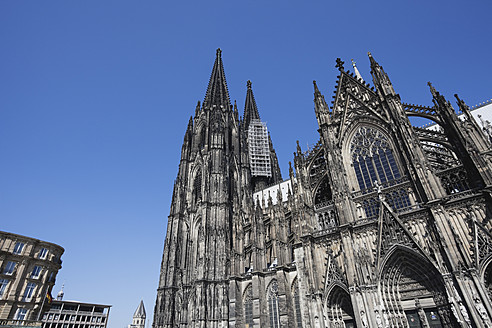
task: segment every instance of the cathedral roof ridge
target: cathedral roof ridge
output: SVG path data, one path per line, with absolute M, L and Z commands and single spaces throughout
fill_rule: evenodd
M 492 99 L 488 99 L 490 100 L 487 100 L 476 105 L 471 107 L 470 109 L 473 110 L 475 110 L 488 105 L 491 104 L 492 104 Z

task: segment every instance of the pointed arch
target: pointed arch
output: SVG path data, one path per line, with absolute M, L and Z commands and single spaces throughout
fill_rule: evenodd
M 415 204 L 415 194 L 406 176 L 406 171 L 394 140 L 390 133 L 382 128 L 382 122 L 366 120 L 360 123 L 355 124 L 348 135 L 343 148 L 343 155 L 346 159 L 345 164 L 350 185 L 356 197 L 360 197 L 356 201 L 361 210 L 361 218 L 365 213 L 365 218 L 370 219 L 376 218 L 380 210 L 378 196 L 374 194 L 376 188 L 382 189 L 387 201 L 395 212 L 404 211 Z
M 311 162 L 308 167 L 309 181 L 311 188 L 314 190 L 317 185 L 319 185 L 320 179 L 324 176 L 327 171 L 325 155 L 322 145 L 321 141 L 319 141 L 314 148 L 311 153 L 308 160 Z
M 300 301 L 300 293 L 298 281 L 297 276 L 296 276 L 293 281 L 291 287 L 291 293 L 294 305 L 293 307 L 295 311 L 295 323 L 296 321 L 297 328 L 302 328 L 302 317 Z
M 330 201 L 332 198 L 332 192 L 330 186 L 329 180 L 327 174 L 324 174 L 319 180 L 313 191 L 313 196 L 314 204 L 315 206 L 319 206 Z
M 356 327 L 353 308 L 350 296 L 345 286 L 335 281 L 326 291 L 326 296 L 324 304 L 324 309 L 327 320 L 331 323 L 331 326 L 335 326 Z
M 356 179 L 353 184 L 354 189 L 367 190 L 372 190 L 375 181 L 381 184 L 402 178 L 401 164 L 397 160 L 394 151 L 396 148 L 388 134 L 375 125 L 365 123 L 356 125 L 351 133 L 346 146 L 346 155 L 350 160 L 353 167 L 353 173 Z
M 490 299 L 492 299 L 492 255 L 491 253 L 480 265 L 480 275 L 483 283 Z M 486 246 L 490 247 L 490 244 Z
M 254 324 L 253 315 L 253 293 L 252 284 L 250 283 L 245 289 L 244 293 L 243 294 L 244 316 L 245 328 L 252 328 Z
M 200 124 L 197 128 L 196 132 L 197 131 L 198 131 L 196 140 L 197 142 L 198 149 L 204 149 L 206 144 L 207 144 L 206 135 L 206 128 L 205 124 Z
M 430 315 L 444 327 L 451 327 L 455 324 L 448 301 L 444 281 L 441 274 L 433 264 L 422 255 L 408 247 L 400 245 L 394 245 L 388 252 L 381 263 L 379 285 L 381 292 L 382 302 L 389 320 L 395 326 L 408 326 L 409 320 L 413 322 L 416 320 L 429 320 L 424 318 L 426 315 Z
M 273 328 L 279 328 L 280 326 L 279 306 L 278 301 L 278 283 L 276 279 L 273 279 L 269 284 L 267 289 L 267 293 L 268 307 L 270 327 Z

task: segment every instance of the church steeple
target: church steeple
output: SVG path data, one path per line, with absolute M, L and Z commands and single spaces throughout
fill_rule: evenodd
M 252 84 L 250 80 L 248 80 L 247 83 L 247 93 L 245 102 L 244 115 L 243 122 L 244 120 L 244 126 L 247 131 L 250 122 L 252 119 L 256 119 L 260 120 L 260 118 L 258 110 L 252 89 Z
M 135 312 L 133 316 L 132 324 L 128 327 L 131 328 L 144 328 L 145 326 L 146 317 L 146 313 L 143 301 L 142 299 L 141 301 Z
M 219 106 L 223 106 L 225 109 L 229 109 L 230 105 L 230 100 L 225 76 L 221 54 L 221 49 L 219 48 L 216 52 L 216 57 L 215 61 L 208 86 L 205 98 L 203 104 L 203 108 L 212 108 L 213 105 Z

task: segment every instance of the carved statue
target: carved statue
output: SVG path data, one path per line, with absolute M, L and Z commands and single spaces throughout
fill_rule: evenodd
M 458 301 L 459 306 L 460 310 L 461 313 L 464 319 L 468 326 L 471 326 L 471 322 L 467 311 L 465 307 L 461 301 Z
M 375 314 L 377 325 L 380 328 L 384 327 L 383 326 L 383 325 L 382 321 L 381 316 L 378 310 L 375 310 Z
M 477 311 L 487 327 L 491 327 L 492 326 L 490 322 L 489 317 L 485 308 L 479 296 L 478 295 L 474 295 L 474 304 Z
M 367 317 L 366 316 L 364 311 L 360 311 L 360 315 L 362 324 L 364 327 L 368 327 Z

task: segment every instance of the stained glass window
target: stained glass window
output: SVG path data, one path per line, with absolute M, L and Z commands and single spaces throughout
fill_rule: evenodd
M 365 189 L 372 188 L 375 181 L 382 183 L 400 178 L 401 175 L 395 161 L 391 147 L 386 137 L 377 129 L 365 126 L 363 126 L 358 129 L 353 138 L 350 146 L 350 150 L 355 171 L 360 189 Z
M 375 182 L 383 186 L 387 183 L 402 178 L 400 173 L 390 144 L 386 136 L 378 129 L 366 126 L 360 126 L 356 132 L 350 144 L 350 153 L 355 173 L 360 190 L 364 192 L 372 192 L 375 186 Z M 391 207 L 396 211 L 411 206 L 407 191 L 401 189 L 385 194 L 386 200 Z M 362 205 L 368 218 L 377 216 L 379 212 L 379 201 L 376 199 L 366 199 Z

